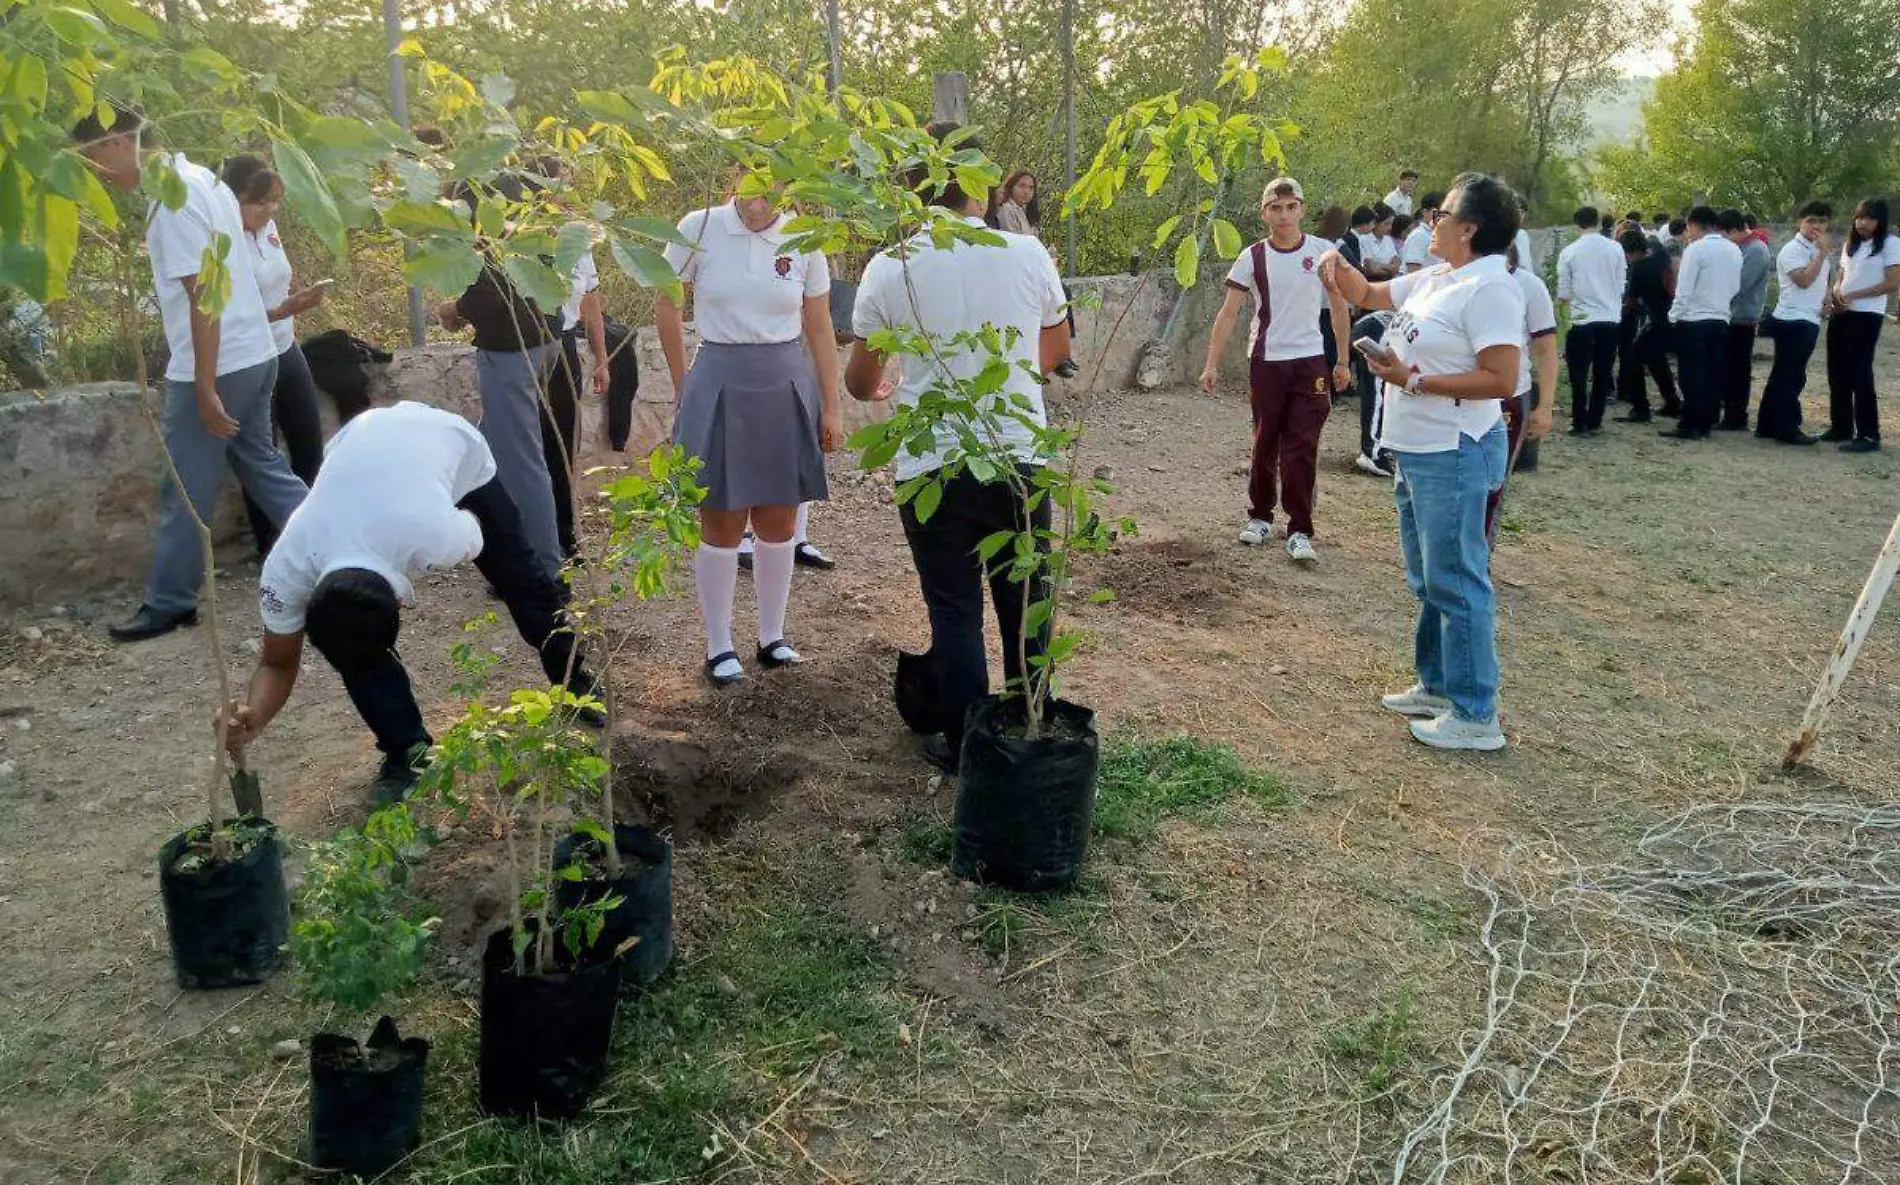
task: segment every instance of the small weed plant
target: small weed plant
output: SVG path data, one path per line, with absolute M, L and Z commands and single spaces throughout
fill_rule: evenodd
M 1291 790 L 1278 775 L 1249 768 L 1231 746 L 1186 734 L 1159 739 L 1115 738 L 1105 747 L 1101 763 L 1095 812 L 1095 829 L 1101 836 L 1142 842 L 1152 838 L 1162 818 L 1183 817 L 1204 821 L 1218 819 L 1224 807 L 1237 797 L 1271 810 L 1286 809 L 1292 802 Z

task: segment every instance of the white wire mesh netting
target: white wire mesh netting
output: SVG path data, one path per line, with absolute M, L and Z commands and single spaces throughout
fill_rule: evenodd
M 1393 1185 L 1623 1185 L 1857 1185 L 1900 1181 L 1900 808 L 1815 805 L 1700 806 L 1647 833 L 1627 866 L 1584 866 L 1555 845 L 1528 845 L 1509 852 L 1495 876 L 1467 868 L 1465 882 L 1490 902 L 1481 937 L 1489 964 L 1483 1021 L 1463 1042 L 1464 1062 L 1434 1082 L 1435 1107 L 1407 1136 L 1391 1172 Z

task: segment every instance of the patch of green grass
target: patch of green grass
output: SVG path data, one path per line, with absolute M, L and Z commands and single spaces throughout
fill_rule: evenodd
M 1291 790 L 1278 775 L 1248 768 L 1231 746 L 1184 734 L 1160 739 L 1114 738 L 1103 748 L 1094 819 L 1095 832 L 1100 836 L 1141 842 L 1152 839 L 1162 818 L 1185 817 L 1203 821 L 1218 820 L 1223 807 L 1238 796 L 1274 810 L 1291 806 Z
M 1368 1097 L 1383 1095 L 1391 1089 L 1403 1069 L 1418 1053 L 1417 1022 L 1409 989 L 1402 989 L 1396 1003 L 1389 1009 L 1371 1015 L 1333 1033 L 1327 1040 L 1327 1052 L 1334 1060 L 1357 1070 L 1361 1075 L 1365 1093 Z
M 904 820 L 898 838 L 898 850 L 903 859 L 912 863 L 924 865 L 944 865 L 951 859 L 954 843 L 954 835 L 950 825 L 938 818 L 920 813 L 913 813 Z
M 1090 938 L 1095 925 L 1107 908 L 1102 882 L 1085 873 L 1072 889 L 1058 894 L 1021 894 L 991 886 L 980 889 L 974 898 L 978 911 L 970 926 L 980 947 L 993 959 L 1009 962 L 1031 936 L 1059 934 L 1082 940 L 1085 949 L 1092 949 Z

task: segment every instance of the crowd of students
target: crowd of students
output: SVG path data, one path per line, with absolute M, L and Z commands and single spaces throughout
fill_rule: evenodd
M 1384 699 L 1421 742 L 1441 748 L 1502 748 L 1489 551 L 1505 481 L 1551 423 L 1557 387 L 1557 306 L 1567 307 L 1572 436 L 1597 434 L 1611 398 L 1628 401 L 1627 421 L 1650 419 L 1644 380 L 1654 380 L 1680 440 L 1746 427 L 1756 334 L 1777 347 L 1755 428 L 1768 438 L 1804 444 L 1798 395 L 1824 319 L 1836 439 L 1855 451 L 1880 447 L 1872 362 L 1889 295 L 1900 288 L 1900 251 L 1882 201 L 1862 202 L 1836 259 L 1823 203 L 1803 207 L 1797 234 L 1771 261 L 1765 235 L 1743 214 L 1697 206 L 1680 221 L 1605 220 L 1586 207 L 1557 261 L 1555 302 L 1536 269 L 1517 196 L 1497 178 L 1467 172 L 1446 192 L 1415 193 L 1410 170 L 1379 204 L 1325 210 L 1318 235 L 1307 233 L 1304 188 L 1290 176 L 1268 182 L 1259 209 L 1266 232 L 1229 270 L 1200 382 L 1213 392 L 1228 339 L 1247 306 L 1253 452 L 1242 544 L 1267 543 L 1284 508 L 1286 553 L 1296 564 L 1318 564 L 1314 515 L 1319 439 L 1335 398 L 1357 390 L 1361 414 L 1359 470 L 1393 480 L 1408 585 L 1419 600 L 1415 687 Z M 322 301 L 327 282 L 296 288 L 275 222 L 284 185 L 263 159 L 234 157 L 220 176 L 174 152 L 162 154 L 187 193 L 180 210 L 153 205 L 146 238 L 169 346 L 164 431 L 178 480 L 164 483 L 157 550 L 144 604 L 112 634 L 132 642 L 194 623 L 203 560 L 192 516 L 208 517 L 227 463 L 239 474 L 265 561 L 258 590 L 265 632 L 259 669 L 226 723 L 234 747 L 254 739 L 286 703 L 307 638 L 334 668 L 385 756 L 377 796 L 401 796 L 431 742 L 394 645 L 419 575 L 473 560 L 552 679 L 584 692 L 594 684 L 565 624 L 563 565 L 577 553 L 571 482 L 583 381 L 604 393 L 610 381 L 596 265 L 583 254 L 560 309 L 541 310 L 490 259 L 466 291 L 434 310 L 442 327 L 473 334 L 481 426 L 415 403 L 361 412 L 323 448 L 314 387 L 293 319 Z M 988 360 L 957 345 L 899 375 L 866 341 L 881 330 L 915 329 L 947 344 L 991 324 L 1011 331 L 1010 399 L 1042 422 L 1041 376 L 1073 373 L 1069 300 L 1040 231 L 1035 176 L 1017 171 L 993 194 L 914 179 L 926 199 L 955 217 L 1002 232 L 998 244 L 936 246 L 927 235 L 868 264 L 850 317 L 856 348 L 840 373 L 826 256 L 792 250 L 783 212 L 769 196 L 739 196 L 685 215 L 667 255 L 689 294 L 701 345 L 688 363 L 682 305 L 661 297 L 654 318 L 677 400 L 672 439 L 700 460 L 702 541 L 693 561 L 709 682 L 724 688 L 747 674 L 732 639 L 739 568 L 750 567 L 758 605 L 756 665 L 769 670 L 805 661 L 787 637 L 794 567 L 832 563 L 805 539 L 806 507 L 827 497 L 825 454 L 843 446 L 841 396 L 915 404 L 940 377 L 971 378 Z M 981 601 L 993 597 L 1010 676 L 1046 639 L 1023 639 L 1022 597 L 970 561 L 976 542 L 1049 514 L 966 474 L 949 483 L 934 516 L 900 513 L 930 619 L 944 730 L 925 752 L 955 769 L 963 710 L 988 689 Z M 135 190 L 154 147 L 136 113 L 85 119 L 74 133 L 105 180 Z M 203 252 L 226 235 L 232 295 L 217 317 L 202 311 L 196 286 Z M 942 469 L 952 438 L 898 462 L 900 481 Z M 514 201 L 545 181 L 525 173 L 496 183 Z M 1026 430 L 1009 425 L 1021 465 L 1040 465 Z M 1781 285 L 1773 313 L 1764 316 L 1771 268 Z M 595 364 L 588 376 L 578 346 L 584 336 Z M 477 194 L 454 192 L 473 217 Z M 537 171 L 559 183 L 558 161 Z

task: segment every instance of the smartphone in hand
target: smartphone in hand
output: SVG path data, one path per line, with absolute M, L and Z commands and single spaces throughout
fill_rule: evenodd
M 1390 348 L 1369 338 L 1359 338 L 1352 341 L 1353 348 L 1370 360 L 1384 366 L 1396 361 L 1396 355 Z

